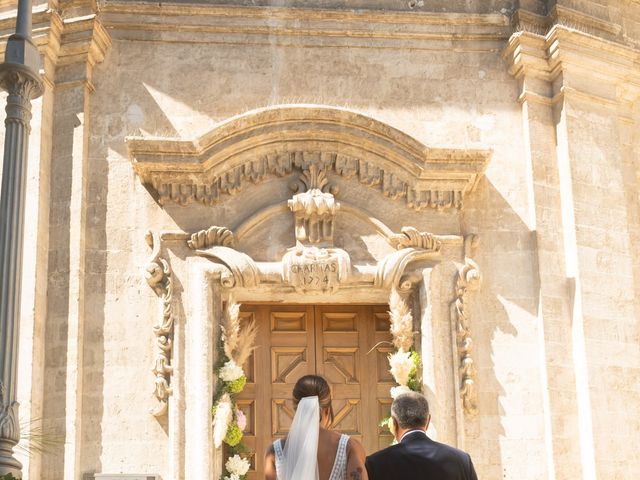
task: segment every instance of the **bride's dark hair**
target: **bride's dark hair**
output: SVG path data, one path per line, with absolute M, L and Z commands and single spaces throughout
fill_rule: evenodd
M 331 399 L 331 392 L 329 384 L 323 377 L 316 375 L 305 375 L 297 381 L 293 389 L 293 396 L 295 408 L 303 397 L 318 396 L 320 408 L 329 410 L 329 424 L 332 424 L 334 420 L 334 414 Z

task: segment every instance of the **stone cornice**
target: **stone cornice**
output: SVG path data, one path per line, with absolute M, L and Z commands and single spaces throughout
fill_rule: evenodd
M 247 182 L 258 182 L 269 176 L 284 176 L 296 169 L 306 170 L 311 165 L 347 177 L 357 177 L 361 183 L 380 188 L 386 197 L 405 199 L 409 207 L 417 209 L 428 207 L 441 208 L 450 207 L 461 208 L 463 196 L 471 191 L 486 168 L 491 152 L 486 150 L 431 149 L 398 130 L 368 117 L 343 109 L 313 105 L 287 105 L 253 111 L 233 118 L 220 124 L 209 133 L 195 140 L 129 137 L 127 143 L 134 167 L 142 182 L 156 194 L 159 202 L 184 204 L 195 202 L 210 204 L 217 202 L 221 194 L 235 194 Z
M 43 81 L 53 87 L 54 81 L 59 85 L 67 85 L 77 82 L 86 82 L 90 83 L 91 69 L 95 64 L 103 61 L 105 55 L 111 44 L 110 36 L 98 19 L 95 13 L 85 15 L 62 18 L 58 11 L 50 9 L 45 5 L 40 5 L 34 8 L 33 21 L 33 39 L 43 57 L 44 69 Z M 15 27 L 15 11 L 9 11 L 0 15 L 0 52 L 4 51 L 7 38 L 12 34 Z M 72 79 L 56 76 L 56 68 L 60 66 L 86 63 L 86 68 L 81 73 L 75 72 L 82 78 Z M 75 4 L 69 3 L 69 6 L 76 8 Z
M 523 31 L 545 36 L 553 27 L 557 25 L 619 43 L 632 46 L 640 47 L 640 39 L 634 39 L 625 35 L 621 25 L 560 5 L 555 5 L 546 16 L 523 9 L 517 10 L 512 17 L 512 25 L 514 33 Z
M 363 46 L 376 46 L 377 41 L 399 40 L 496 41 L 504 41 L 510 34 L 509 22 L 506 16 L 499 14 L 452 14 L 406 12 L 387 12 L 360 10 L 329 10 L 275 7 L 244 7 L 183 4 L 169 5 L 165 4 L 124 2 L 104 2 L 101 8 L 101 20 L 116 37 L 144 41 L 173 42 L 219 42 L 221 36 L 227 42 L 248 41 L 242 36 L 251 35 L 252 42 L 268 41 L 268 37 L 311 40 L 318 36 L 331 44 L 345 40 L 364 41 Z
M 634 97 L 633 91 L 640 93 L 640 49 L 611 41 L 560 25 L 554 25 L 545 36 L 527 31 L 516 32 L 509 40 L 503 55 L 509 64 L 509 72 L 515 77 L 521 80 L 521 100 L 527 99 L 535 102 L 553 104 L 569 95 L 578 100 L 594 103 L 607 108 L 616 108 L 619 100 L 627 102 Z M 549 86 L 562 75 L 562 83 L 555 82 L 553 90 L 534 81 L 542 81 Z M 605 84 L 612 88 L 604 88 Z
M 111 44 L 111 38 L 97 18 L 95 14 L 88 15 L 63 20 L 64 25 L 61 42 L 62 44 L 58 64 L 65 65 L 74 63 L 85 62 L 92 66 L 103 61 L 105 55 Z
M 34 42 L 39 48 L 43 53 L 49 41 L 49 34 L 51 30 L 57 28 L 59 22 L 58 14 L 46 5 L 39 5 L 33 8 L 33 29 L 32 38 Z M 3 52 L 6 46 L 6 42 L 9 36 L 15 32 L 16 18 L 16 10 L 0 13 L 0 51 Z

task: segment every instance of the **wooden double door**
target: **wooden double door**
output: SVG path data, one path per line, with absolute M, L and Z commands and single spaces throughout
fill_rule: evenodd
M 362 442 L 368 454 L 390 445 L 391 438 L 387 431 L 378 426 L 379 420 L 388 414 L 390 404 L 389 389 L 394 384 L 388 369 L 387 357 L 391 349 L 387 305 L 249 305 L 242 306 L 243 322 L 253 318 L 258 324 L 257 348 L 245 367 L 248 379 L 246 388 L 238 398 L 238 405 L 246 414 L 248 421 L 244 441 L 254 455 L 249 479 L 263 478 L 264 454 L 271 442 L 286 435 L 294 415 L 292 396 L 293 386 L 300 377 L 307 374 L 323 375 L 331 385 L 334 416 L 333 429 L 357 438 Z

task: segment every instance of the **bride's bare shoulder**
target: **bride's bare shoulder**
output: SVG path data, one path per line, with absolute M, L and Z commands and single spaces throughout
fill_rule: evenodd
M 366 456 L 364 448 L 360 441 L 355 438 L 351 437 L 350 437 L 348 442 L 347 445 L 347 450 L 348 454 L 351 453 L 358 455 L 360 457 L 364 457 Z
M 363 446 L 357 439 L 350 437 L 347 446 L 347 468 L 348 478 L 351 480 L 368 480 L 368 476 L 366 471 L 365 464 L 366 454 Z

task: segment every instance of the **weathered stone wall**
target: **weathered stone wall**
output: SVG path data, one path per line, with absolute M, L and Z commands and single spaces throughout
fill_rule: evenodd
M 47 62 L 48 88 L 45 98 L 34 103 L 26 253 L 21 341 L 21 414 L 62 439 L 51 451 L 24 461 L 30 479 L 77 479 L 89 472 L 157 473 L 170 480 L 194 460 L 169 454 L 185 441 L 183 432 L 170 441 L 169 431 L 185 427 L 151 415 L 155 339 L 151 329 L 160 314 L 159 300 L 144 280 L 147 229 L 193 232 L 214 225 L 234 226 L 259 208 L 290 197 L 289 178 L 264 181 L 212 206 L 159 205 L 133 170 L 126 142 L 127 136 L 198 138 L 226 119 L 257 108 L 306 103 L 342 107 L 390 125 L 431 148 L 492 149 L 490 164 L 460 211 L 408 210 L 404 201 L 384 197 L 380 191 L 337 177 L 339 200 L 367 207 L 396 231 L 408 224 L 439 234 L 478 234 L 479 243 L 473 255 L 483 275 L 482 287 L 469 298 L 479 413 L 456 417 L 453 391 L 440 392 L 434 422 L 438 438 L 470 451 L 480 478 L 628 478 L 640 469 L 634 450 L 640 426 L 631 413 L 640 407 L 638 383 L 640 352 L 640 266 L 635 252 L 640 244 L 638 134 L 640 8 L 629 2 L 600 1 L 514 2 L 339 2 L 269 3 L 274 9 L 245 1 L 157 7 L 107 1 L 94 19 L 91 5 L 71 4 L 37 15 L 38 41 Z M 446 264 L 432 278 L 434 331 L 445 338 L 451 321 L 448 302 L 453 299 L 454 265 Z M 292 223 L 284 222 L 264 233 L 264 244 L 245 248 L 256 258 L 272 260 L 288 245 Z M 456 382 L 448 338 L 440 339 L 427 363 L 438 385 Z M 188 278 L 177 276 L 177 293 L 189 296 Z M 183 346 L 176 350 L 176 364 L 185 363 Z

